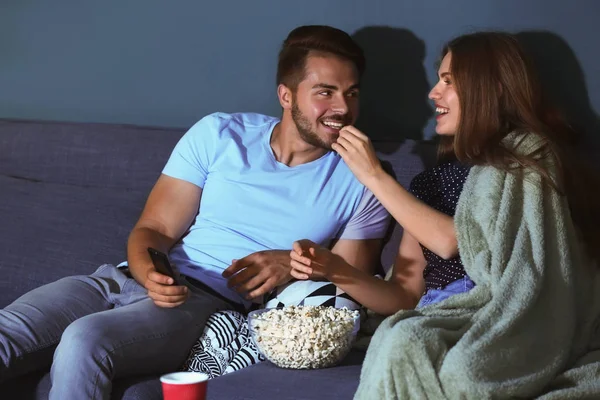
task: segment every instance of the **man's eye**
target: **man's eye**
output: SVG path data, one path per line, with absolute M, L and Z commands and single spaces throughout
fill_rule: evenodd
M 322 91 L 318 93 L 321 95 L 324 96 L 329 96 L 331 95 L 331 91 Z
M 348 97 L 359 97 L 359 92 L 350 92 L 349 94 L 348 92 Z

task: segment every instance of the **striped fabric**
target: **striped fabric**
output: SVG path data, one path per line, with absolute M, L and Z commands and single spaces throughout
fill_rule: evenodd
M 251 339 L 246 318 L 243 314 L 235 311 L 221 311 L 210 316 L 203 333 L 191 350 L 187 360 L 182 369 L 186 371 L 202 372 L 207 374 L 211 378 L 219 376 L 235 371 L 264 360 L 262 356 Z

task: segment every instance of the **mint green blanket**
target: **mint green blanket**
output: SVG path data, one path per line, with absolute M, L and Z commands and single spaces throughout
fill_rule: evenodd
M 470 172 L 457 206 L 455 221 L 460 252 L 467 274 L 478 284 L 473 290 L 419 310 L 401 311 L 383 321 L 370 342 L 355 399 L 475 399 L 530 398 L 555 399 L 600 399 L 600 274 L 583 256 L 565 199 L 546 186 L 537 174 L 510 174 L 491 167 L 474 167 Z

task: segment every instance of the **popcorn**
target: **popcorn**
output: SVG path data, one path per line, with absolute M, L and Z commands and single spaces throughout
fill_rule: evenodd
M 306 369 L 322 368 L 331 366 L 340 361 L 349 351 L 353 343 L 358 327 L 359 312 L 343 308 L 339 309 L 331 307 L 317 306 L 290 306 L 280 309 L 273 309 L 256 314 L 256 312 L 250 314 L 249 321 L 250 328 L 255 342 L 265 357 L 275 364 L 283 368 Z

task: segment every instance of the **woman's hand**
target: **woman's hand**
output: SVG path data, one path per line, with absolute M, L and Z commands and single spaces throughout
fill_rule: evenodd
M 307 239 L 293 242 L 293 248 L 290 253 L 291 259 L 291 275 L 295 278 L 300 280 L 313 279 L 325 279 L 330 280 L 331 276 L 335 273 L 347 263 L 339 256 L 333 253 L 328 249 L 321 246 Z
M 364 185 L 369 187 L 370 182 L 384 172 L 380 162 L 377 157 L 375 151 L 369 138 L 353 126 L 346 126 L 341 129 L 336 143 L 332 144 L 332 149 L 338 152 L 348 166 L 359 181 Z

